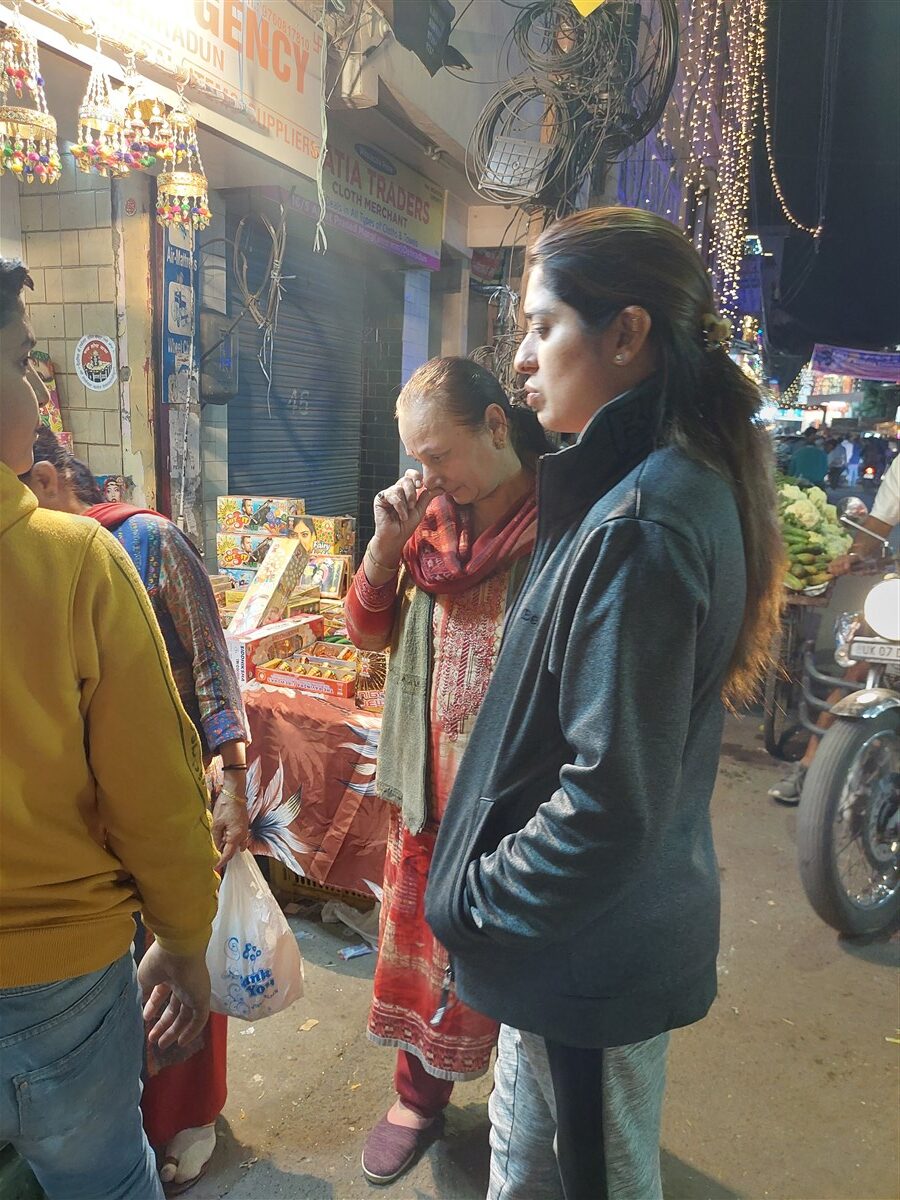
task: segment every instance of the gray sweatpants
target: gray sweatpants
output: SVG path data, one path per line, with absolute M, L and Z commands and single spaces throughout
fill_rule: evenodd
M 564 1193 L 556 1156 L 557 1107 L 545 1041 L 541 1037 L 504 1026 L 500 1030 L 494 1089 L 489 1102 L 492 1149 L 488 1200 L 563 1200 Z M 602 1127 L 595 1132 L 605 1149 L 606 1193 L 610 1200 L 662 1200 L 659 1160 L 659 1141 L 669 1035 L 664 1034 L 645 1042 L 601 1051 Z

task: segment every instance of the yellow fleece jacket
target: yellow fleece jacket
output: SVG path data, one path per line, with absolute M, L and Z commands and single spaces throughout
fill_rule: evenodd
M 46 983 L 100 969 L 126 952 L 135 931 L 131 914 L 138 910 L 163 947 L 178 955 L 202 951 L 208 941 L 217 887 L 199 740 L 179 701 L 161 636 L 143 585 L 123 549 L 95 521 L 38 509 L 34 496 L 6 466 L 0 465 L 0 988 Z

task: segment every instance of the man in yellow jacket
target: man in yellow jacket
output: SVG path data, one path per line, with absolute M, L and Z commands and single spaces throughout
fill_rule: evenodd
M 39 411 L 29 375 L 33 337 L 26 321 L 22 290 L 32 283 L 22 265 L 0 260 L 0 843 L 0 1142 L 10 1140 L 29 1162 L 51 1200 L 159 1200 L 163 1193 L 139 1113 L 143 1030 L 140 992 L 149 997 L 143 1015 L 158 1046 L 185 1045 L 201 1032 L 208 1016 L 210 987 L 204 959 L 218 887 L 198 738 L 179 701 L 150 603 L 126 553 L 96 522 L 41 509 L 18 477 L 30 468 Z M 130 951 L 135 909 L 157 937 L 136 975 Z

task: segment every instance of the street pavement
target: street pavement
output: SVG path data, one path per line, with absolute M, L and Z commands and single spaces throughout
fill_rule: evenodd
M 859 945 L 843 942 L 813 915 L 801 889 L 795 863 L 795 811 L 775 805 L 764 793 L 780 772 L 762 749 L 758 717 L 746 716 L 729 720 L 712 810 L 724 889 L 719 999 L 705 1022 L 674 1034 L 663 1133 L 663 1174 L 667 1200 L 886 1200 L 897 1197 L 900 1168 L 898 1125 L 898 939 Z M 342 962 L 337 951 L 360 938 L 338 927 L 293 917 L 306 965 L 306 996 L 288 1012 L 250 1027 L 232 1021 L 229 1066 L 230 1097 L 219 1127 L 219 1147 L 207 1177 L 189 1195 L 204 1200 L 227 1196 L 232 1200 L 355 1200 L 360 1197 L 411 1200 L 479 1200 L 485 1193 L 488 1160 L 487 1079 L 457 1086 L 448 1114 L 447 1133 L 402 1181 L 386 1188 L 371 1188 L 360 1175 L 359 1160 L 365 1135 L 391 1102 L 392 1054 L 367 1043 L 364 1032 L 374 957 Z

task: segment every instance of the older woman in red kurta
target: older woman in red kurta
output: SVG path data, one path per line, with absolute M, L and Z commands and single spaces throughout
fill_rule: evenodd
M 469 360 L 449 358 L 432 361 L 413 374 L 396 406 L 401 437 L 410 455 L 421 462 L 422 473 L 411 471 L 375 499 L 376 529 L 346 601 L 347 626 L 356 645 L 367 649 L 392 648 L 377 777 L 378 793 L 392 805 L 384 883 L 380 951 L 368 1030 L 372 1041 L 398 1049 L 395 1084 L 399 1099 L 368 1137 L 362 1167 L 371 1182 L 386 1183 L 402 1174 L 437 1128 L 455 1081 L 474 1078 L 486 1072 L 497 1034 L 496 1024 L 467 1008 L 454 995 L 447 956 L 426 925 L 423 900 L 437 828 L 471 729 L 491 676 L 505 616 L 523 579 L 536 534 L 534 467 L 538 454 L 549 448 L 530 413 L 512 408 L 495 377 Z

